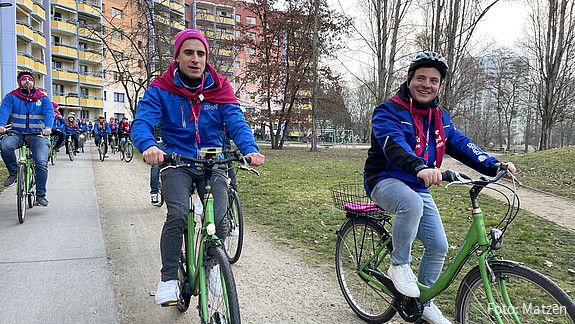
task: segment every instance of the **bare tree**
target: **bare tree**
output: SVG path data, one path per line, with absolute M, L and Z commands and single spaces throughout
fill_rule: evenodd
M 530 11 L 527 40 L 523 45 L 529 54 L 534 72 L 534 83 L 536 84 L 537 106 L 541 119 L 541 135 L 539 141 L 539 149 L 544 150 L 552 147 L 553 126 L 565 116 L 565 108 L 574 103 L 573 99 L 575 72 L 575 2 L 571 0 L 526 0 Z

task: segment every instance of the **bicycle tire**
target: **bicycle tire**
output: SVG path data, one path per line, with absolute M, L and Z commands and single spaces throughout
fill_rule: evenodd
M 125 162 L 130 163 L 133 158 L 133 146 L 131 142 L 128 142 L 125 146 L 125 147 L 122 153 L 123 153 Z
M 377 248 L 389 234 L 382 224 L 373 220 L 365 218 L 350 218 L 342 226 L 337 233 L 336 248 L 336 272 L 341 291 L 348 304 L 361 319 L 369 323 L 382 323 L 391 320 L 396 313 L 396 298 L 387 295 L 361 277 L 359 273 L 359 265 L 366 262 L 365 257 L 374 255 Z M 392 246 L 390 241 L 386 248 L 388 252 L 385 260 L 379 260 L 381 265 L 391 265 L 391 254 Z M 383 273 L 380 269 L 370 268 L 374 271 Z
M 101 139 L 99 144 L 98 147 L 100 161 L 102 161 L 103 162 L 105 158 L 104 147 L 104 141 Z
M 27 198 L 28 208 L 33 208 L 35 201 L 35 197 L 33 193 L 33 189 L 31 188 L 35 188 L 36 181 L 35 176 L 35 165 L 32 163 L 30 167 L 30 180 L 29 184 L 30 184 L 29 192 L 26 194 Z
M 18 168 L 17 180 L 17 184 L 16 188 L 17 192 L 17 204 L 18 220 L 21 225 L 25 221 L 26 213 L 26 191 L 25 187 L 26 177 L 26 169 L 25 165 L 20 164 Z
M 158 192 L 159 198 L 159 202 L 157 206 L 159 207 L 163 206 L 164 202 L 164 198 L 162 194 L 161 189 L 159 189 Z
M 501 291 L 502 287 L 506 290 L 522 323 L 575 323 L 575 304 L 565 292 L 556 284 L 548 278 L 536 271 L 509 261 L 492 261 L 489 265 L 498 284 L 491 279 L 491 286 L 497 307 L 501 310 L 502 319 L 506 323 L 514 322 L 511 312 L 512 308 L 506 306 Z M 455 319 L 457 323 L 486 323 L 495 322 L 494 316 L 489 314 L 490 307 L 487 301 L 478 265 L 464 277 L 460 285 L 455 302 Z M 552 315 L 546 311 L 553 311 Z
M 70 141 L 67 143 L 68 149 L 68 154 L 70 161 L 74 161 L 74 156 L 75 158 L 74 152 L 75 148 L 73 143 L 74 142 Z
M 206 301 L 209 314 L 206 314 L 210 323 L 241 323 L 239 304 L 235 282 L 230 264 L 224 250 L 220 247 L 212 246 L 208 248 L 204 262 L 206 282 Z M 218 292 L 212 292 L 210 277 L 210 271 L 218 264 L 220 273 L 219 280 L 221 284 L 221 296 L 218 296 Z
M 55 156 L 53 152 L 49 157 L 51 165 L 54 165 L 55 163 L 55 158 L 54 158 Z
M 189 282 L 189 279 L 187 271 L 187 266 L 185 254 L 185 250 L 182 250 L 178 270 L 178 282 L 180 290 L 180 295 L 177 302 L 176 306 L 178 310 L 183 313 L 189 308 L 191 297 L 191 290 Z
M 237 191 L 233 189 L 230 189 L 229 194 L 229 203 L 226 215 L 226 219 L 230 233 L 226 239 L 226 244 L 224 244 L 226 254 L 231 265 L 235 263 L 239 260 L 242 251 L 243 243 L 244 226 L 243 221 L 243 212 L 241 208 L 241 205 Z

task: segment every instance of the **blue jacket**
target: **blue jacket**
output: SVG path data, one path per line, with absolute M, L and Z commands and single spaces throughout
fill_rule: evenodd
M 142 100 L 139 101 L 136 113 L 136 117 L 133 122 L 131 131 L 134 144 L 140 152 L 144 152 L 147 148 L 158 145 L 154 136 L 154 127 L 161 123 L 161 138 L 165 145 L 164 152 L 169 153 L 176 152 L 184 156 L 199 157 L 199 149 L 207 147 L 224 147 L 224 124 L 229 135 L 233 140 L 243 155 L 259 151 L 250 128 L 244 119 L 243 114 L 238 104 L 217 104 L 203 101 L 201 105 L 201 110 L 198 123 L 200 142 L 196 142 L 196 132 L 195 121 L 190 121 L 191 108 L 188 99 L 178 95 L 170 93 L 158 87 L 154 86 L 147 89 Z M 204 89 L 208 89 L 215 84 L 208 72 L 204 82 Z M 184 87 L 177 74 L 173 80 L 177 86 Z
M 105 122 L 104 124 L 104 128 L 100 129 L 98 126 L 99 123 L 97 122 L 95 123 L 94 123 L 92 131 L 98 135 L 102 135 L 103 134 L 105 135 L 110 133 L 111 131 L 108 122 Z
M 372 118 L 372 124 L 371 145 L 364 168 L 364 183 L 368 196 L 378 182 L 387 178 L 395 178 L 401 180 L 414 190 L 418 192 L 430 192 L 424 183 L 416 177 L 417 173 L 423 169 L 435 167 L 436 155 L 435 142 L 433 138 L 429 141 L 428 160 L 426 164 L 422 156 L 418 157 L 414 154 L 415 140 L 415 132 L 413 124 L 413 119 L 409 111 L 397 103 L 386 101 L 374 110 Z M 449 113 L 442 109 L 442 120 L 446 143 L 446 153 L 470 167 L 486 175 L 495 175 L 497 168 L 497 161 L 495 157 L 491 157 L 483 151 L 459 130 L 453 124 Z M 424 118 L 424 132 L 427 133 L 428 121 Z M 429 134 L 434 134 L 433 129 L 434 122 L 432 118 L 432 130 Z
M 78 124 L 75 124 L 76 127 L 71 126 L 67 123 L 64 123 L 64 133 L 67 135 L 76 135 L 77 133 L 80 129 Z
M 57 130 L 62 132 L 64 127 L 63 118 L 59 117 L 61 118 L 55 118 L 53 124 L 52 129 L 53 131 Z
M 52 128 L 54 119 L 54 112 L 52 104 L 48 97 L 44 96 L 35 101 L 26 101 L 11 93 L 9 93 L 4 98 L 0 107 L 0 126 L 6 126 L 9 117 L 11 116 L 12 130 L 21 133 L 32 133 L 41 132 L 46 128 Z

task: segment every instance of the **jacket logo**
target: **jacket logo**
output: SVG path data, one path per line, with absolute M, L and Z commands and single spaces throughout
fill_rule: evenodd
M 203 106 L 203 110 L 214 110 L 218 109 L 218 105 L 217 104 L 211 105 L 212 104 L 207 104 Z

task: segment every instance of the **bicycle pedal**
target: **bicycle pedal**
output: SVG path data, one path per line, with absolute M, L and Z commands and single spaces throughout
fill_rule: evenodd
M 162 303 L 161 306 L 164 307 L 168 307 L 175 306 L 177 305 L 177 301 L 169 301 L 171 302 Z

